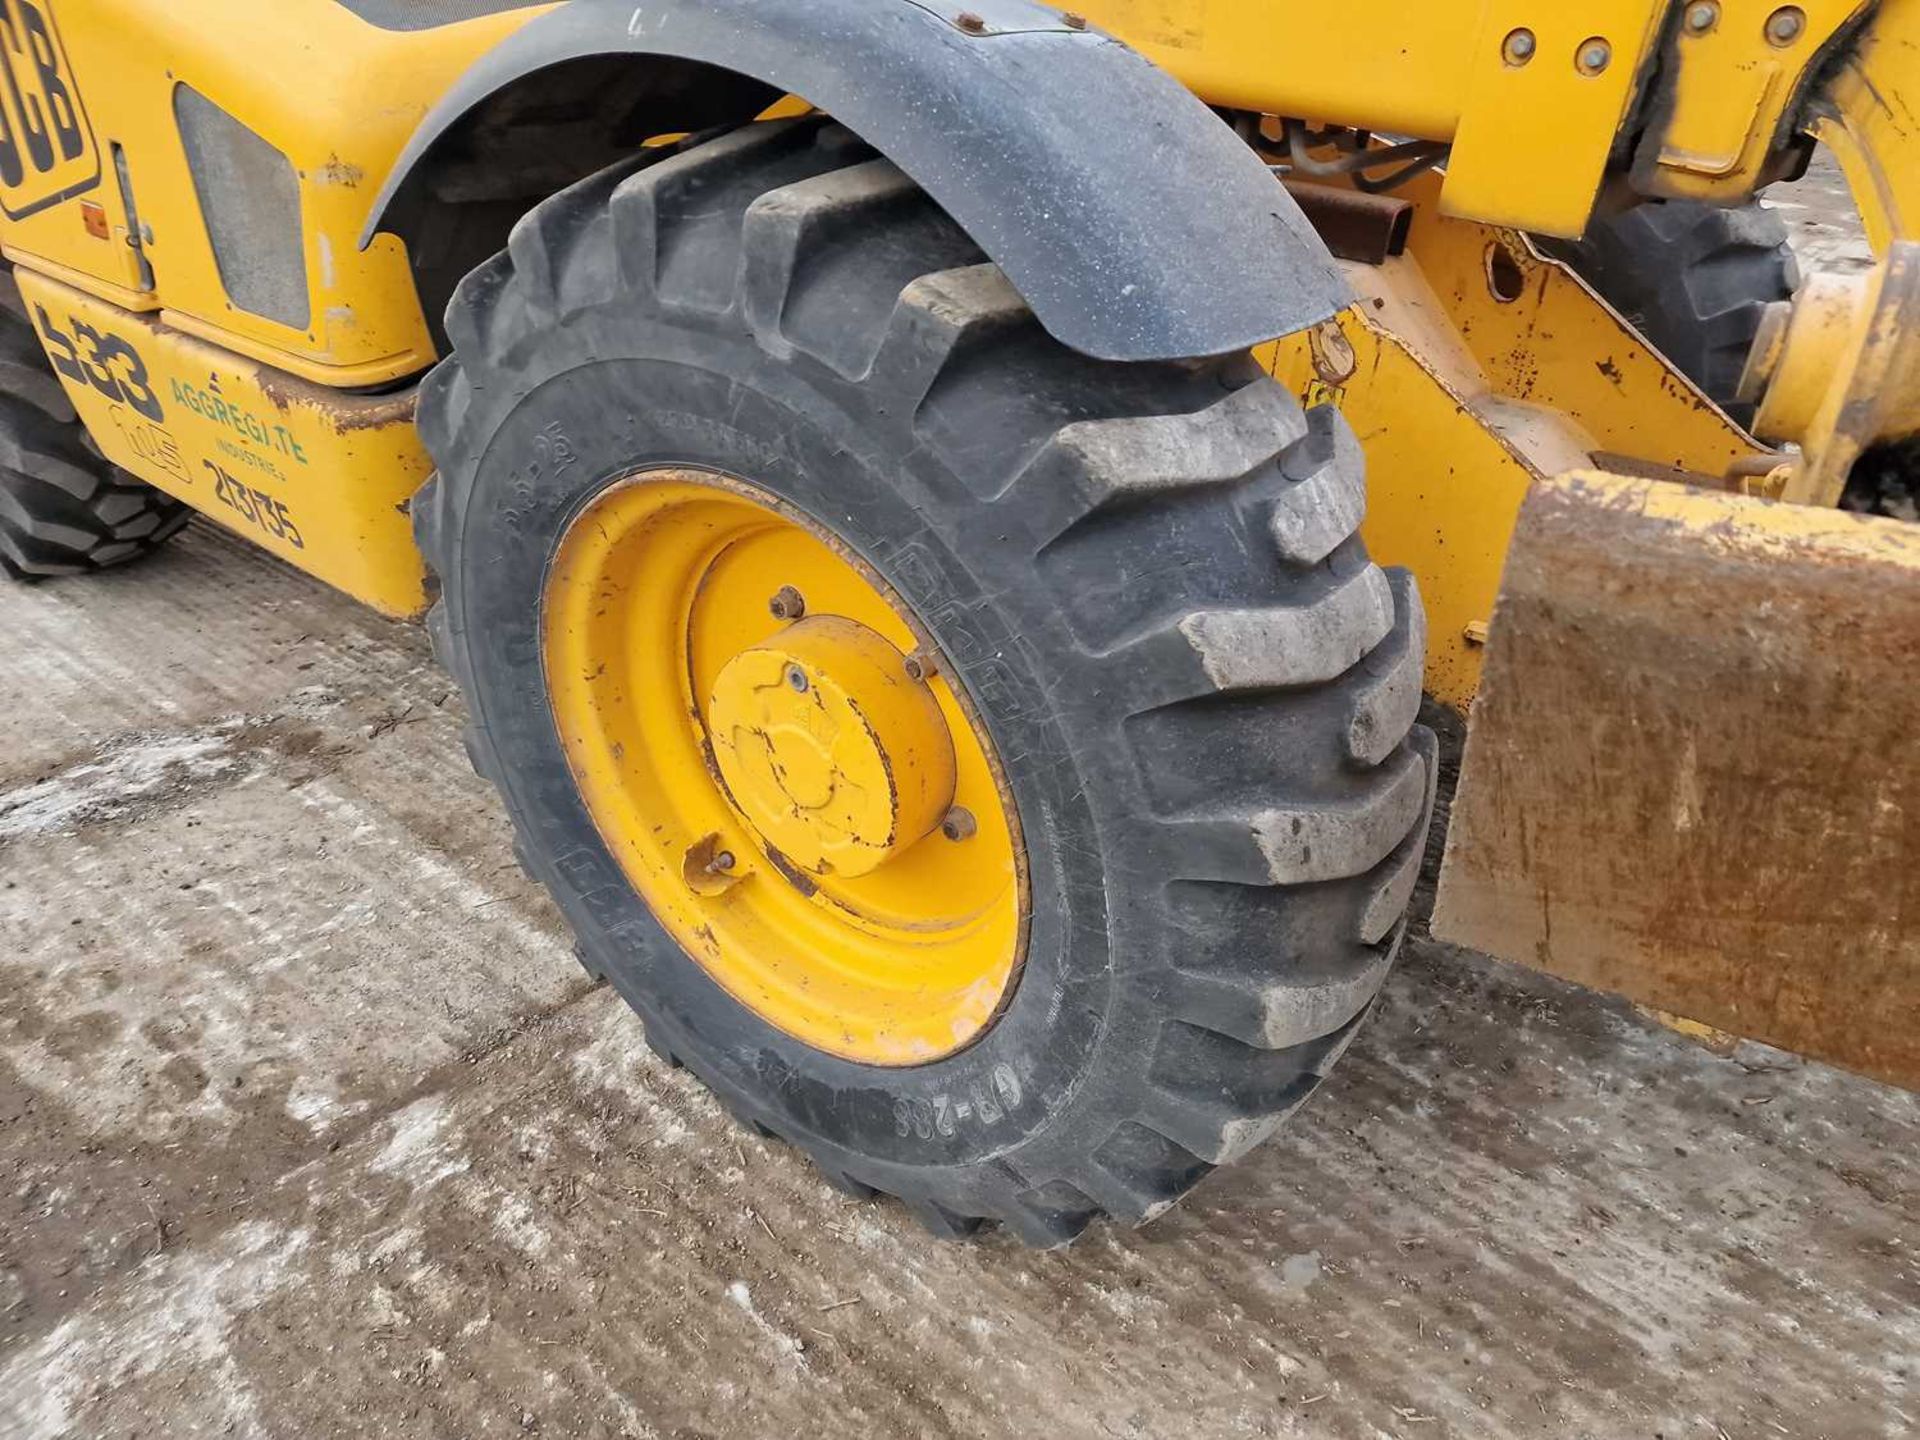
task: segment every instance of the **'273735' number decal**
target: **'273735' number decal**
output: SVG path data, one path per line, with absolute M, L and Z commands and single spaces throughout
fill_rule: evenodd
M 262 490 L 250 487 L 210 461 L 202 460 L 203 468 L 215 478 L 215 497 L 260 529 L 303 550 L 304 539 L 285 503 Z

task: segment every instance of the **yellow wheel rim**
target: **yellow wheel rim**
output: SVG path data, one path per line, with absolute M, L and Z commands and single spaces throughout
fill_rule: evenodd
M 774 1026 L 819 1049 L 875 1066 L 920 1064 L 963 1048 L 987 1029 L 1010 991 L 1024 945 L 1025 875 L 1018 828 L 999 768 L 977 717 L 897 595 L 828 532 L 757 486 L 705 472 L 666 468 L 633 474 L 602 492 L 570 524 L 548 573 L 543 614 L 545 678 L 559 734 L 588 812 L 631 882 L 669 933 L 729 993 Z

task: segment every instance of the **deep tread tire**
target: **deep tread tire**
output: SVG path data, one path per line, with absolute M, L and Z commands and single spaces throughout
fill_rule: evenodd
M 1920 439 L 1908 439 L 1872 447 L 1855 463 L 1840 502 L 1843 509 L 1920 524 Z
M 1767 304 L 1791 298 L 1800 279 L 1784 221 L 1757 201 L 1729 210 L 1686 199 L 1647 203 L 1595 222 L 1584 239 L 1563 252 L 1589 283 L 1683 373 L 1742 425 L 1751 424 L 1755 407 L 1738 399 L 1739 382 Z
M 1245 357 L 1125 366 L 1083 358 L 1049 339 L 1004 278 L 932 202 L 838 127 L 804 121 L 761 125 L 594 177 L 540 206 L 459 290 L 447 322 L 461 349 L 425 382 L 421 423 L 439 470 L 413 506 L 419 540 L 443 587 L 431 634 L 471 701 L 470 754 L 502 791 L 525 863 L 557 895 L 587 958 L 641 1014 L 653 1050 L 699 1075 L 733 1113 L 806 1149 L 841 1190 L 896 1195 L 937 1235 L 959 1238 L 997 1221 L 1030 1245 L 1064 1245 L 1101 1213 L 1140 1223 L 1265 1137 L 1310 1094 L 1362 1021 L 1398 947 L 1438 773 L 1431 734 L 1415 726 L 1424 623 L 1412 578 L 1371 565 L 1355 532 L 1365 505 L 1360 449 L 1335 410 L 1307 413 Z M 923 1066 L 884 1070 L 830 1057 L 775 1031 L 720 990 L 652 921 L 591 826 L 569 777 L 540 681 L 539 601 L 546 565 L 570 516 L 622 472 L 666 462 L 741 473 L 834 526 L 916 607 L 960 672 L 1001 754 L 1026 835 L 1033 909 L 1025 968 L 1005 1011 L 973 1046 Z
M 91 572 L 125 563 L 146 554 L 184 526 L 192 513 L 181 502 L 139 481 L 106 460 L 91 441 L 43 354 L 10 269 L 0 270 L 0 570 L 23 581 Z

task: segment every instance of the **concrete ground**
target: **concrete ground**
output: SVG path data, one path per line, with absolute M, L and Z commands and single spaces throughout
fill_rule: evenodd
M 1874 259 L 1840 168 L 1826 149 L 1817 149 L 1806 174 L 1796 182 L 1769 188 L 1764 202 L 1783 217 L 1804 270 L 1855 273 L 1871 268 Z
M 89 582 L 0 590 L 0 1183 L 0 1436 L 806 1436 L 832 1428 L 883 1436 L 1702 1437 L 1895 1437 L 1920 1430 L 1920 1105 L 1913 1096 L 1756 1046 L 1718 1059 L 1601 997 L 1416 938 L 1378 1010 L 1323 1093 L 1278 1139 L 1144 1232 L 1095 1231 L 1063 1254 L 934 1242 L 893 1205 L 847 1201 L 788 1151 L 740 1132 L 692 1079 L 657 1064 L 618 1001 L 579 971 L 555 912 L 514 867 L 499 811 L 461 753 L 457 698 L 416 628 L 386 623 L 210 527 L 195 526 L 155 561 Z

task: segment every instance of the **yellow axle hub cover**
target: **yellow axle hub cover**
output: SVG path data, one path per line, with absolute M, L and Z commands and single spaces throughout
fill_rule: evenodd
M 642 471 L 603 490 L 571 523 L 549 568 L 543 618 L 545 680 L 556 729 L 595 828 L 663 927 L 727 992 L 772 1025 L 822 1050 L 872 1065 L 912 1065 L 953 1053 L 984 1033 L 1011 992 L 1025 939 L 1025 873 L 1017 818 L 983 727 L 902 600 L 827 529 L 758 486 L 700 470 Z
M 804 618 L 766 643 L 742 651 L 721 670 L 706 713 L 716 757 L 731 796 L 753 826 L 791 861 L 812 874 L 864 875 L 928 835 L 948 813 L 955 785 L 954 751 L 939 706 L 926 687 L 908 678 L 903 654 L 868 627 L 840 616 Z

